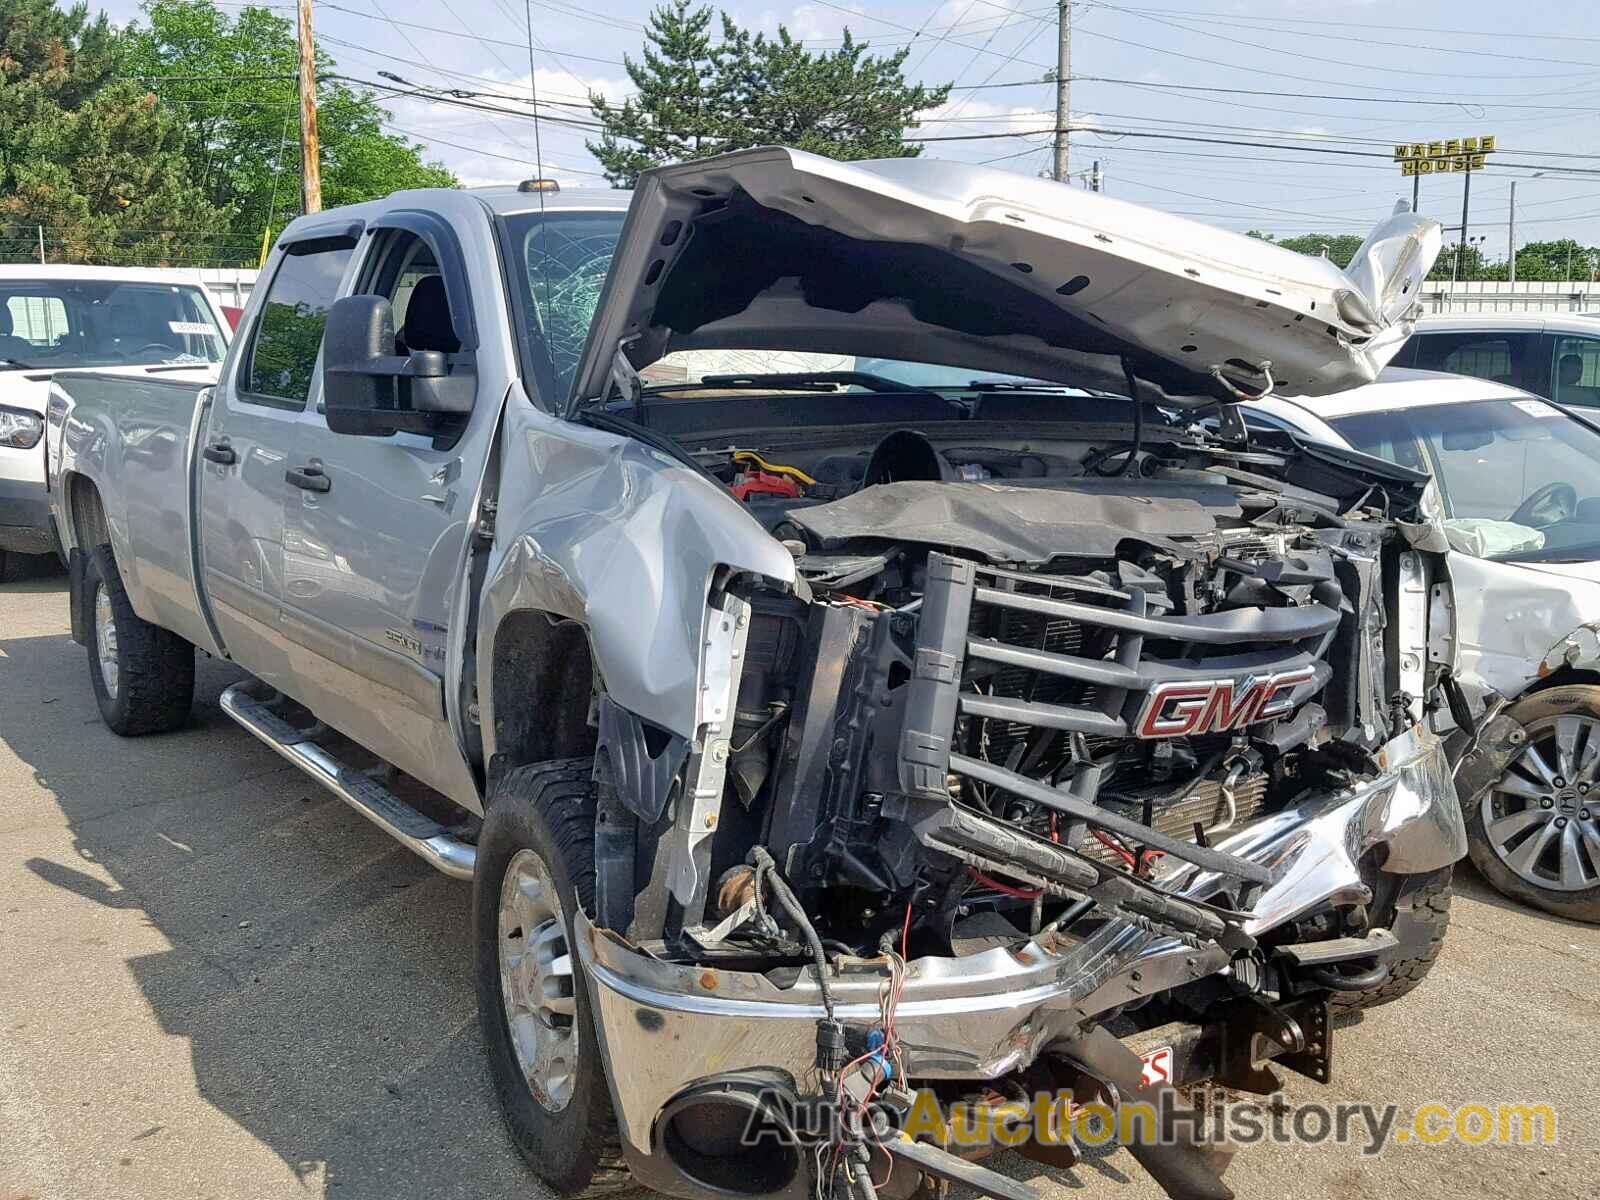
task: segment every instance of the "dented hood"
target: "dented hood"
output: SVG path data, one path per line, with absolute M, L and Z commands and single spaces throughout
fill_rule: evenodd
M 792 150 L 766 147 L 659 169 L 641 175 L 575 382 L 575 402 L 605 395 L 620 346 L 636 371 L 675 350 L 721 348 L 815 351 L 907 359 L 1125 391 L 1122 361 L 1171 403 L 1191 404 L 1258 393 L 1270 382 L 1301 395 L 1326 394 L 1370 382 L 1409 336 L 1417 292 L 1441 245 L 1439 224 L 1399 210 L 1378 225 L 1347 269 L 1269 243 L 1054 182 L 972 165 L 916 158 L 844 163 Z

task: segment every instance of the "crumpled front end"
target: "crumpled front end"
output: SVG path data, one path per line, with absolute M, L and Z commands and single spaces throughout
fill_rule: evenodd
M 910 429 L 887 435 L 866 455 L 862 486 L 826 490 L 824 462 L 776 466 L 809 480 L 814 494 L 749 505 L 794 560 L 792 584 L 767 571 L 714 570 L 699 630 L 693 738 L 658 723 L 609 685 L 592 703 L 598 745 L 594 907 L 578 933 L 623 1135 L 639 1180 L 676 1195 L 797 1195 L 813 1190 L 815 1150 L 832 1154 L 825 1193 L 878 1153 L 912 1158 L 915 1170 L 1005 1191 L 998 1175 L 974 1181 L 956 1157 L 901 1139 L 888 1151 L 861 1123 L 874 1102 L 912 1103 L 923 1087 L 956 1104 L 1012 1103 L 1068 1062 L 1089 1088 L 1126 1096 L 1141 1089 L 1139 1059 L 1110 1027 L 1145 1032 L 1176 1021 L 1240 1033 L 1268 1024 L 1299 1069 L 1326 1072 L 1329 995 L 1377 989 L 1415 949 L 1400 897 L 1464 852 L 1462 823 L 1438 744 L 1417 722 L 1438 703 L 1444 668 L 1428 656 L 1427 605 L 1441 556 L 1406 539 L 1399 522 L 1419 520 L 1422 479 L 1280 442 L 1244 447 L 1171 426 L 1146 443 L 1141 480 L 1103 472 L 1106 455 L 933 443 Z M 1151 1173 L 1184 1196 L 1215 1195 L 1220 1184 L 1194 1146 L 1147 1148 Z M 752 1153 L 745 1126 L 755 1119 L 787 1128 L 810 1101 L 829 1101 L 820 1127 L 793 1128 L 775 1158 Z M 1230 1062 L 1229 1079 L 1260 1080 L 1251 1061 Z
M 697 1097 L 721 1097 L 756 1080 L 801 1097 L 817 1087 L 815 1025 L 826 1017 L 815 975 L 806 971 L 762 971 L 668 962 L 580 918 L 578 948 L 612 1074 L 613 1095 L 626 1155 L 637 1181 L 677 1195 L 727 1195 L 711 1184 L 704 1164 L 674 1139 L 672 1125 L 692 1126 Z M 962 957 L 917 958 L 894 1013 L 907 1073 L 912 1081 L 993 1081 L 1017 1074 L 1082 1026 L 1172 990 L 1233 971 L 1233 957 L 1220 944 L 1201 945 L 1127 919 L 1104 922 L 1087 937 L 1050 931 L 1014 946 L 998 946 Z M 1378 874 L 1428 872 L 1447 867 L 1465 854 L 1465 832 L 1442 747 L 1420 724 L 1382 747 L 1386 772 L 1352 787 L 1318 794 L 1216 842 L 1215 850 L 1263 867 L 1273 879 L 1254 899 L 1241 926 L 1262 942 L 1304 915 L 1371 902 Z M 882 1021 L 883 960 L 844 957 L 832 983 L 834 1017 L 862 1039 Z M 1160 879 L 1176 895 L 1203 903 L 1226 884 L 1216 873 L 1182 865 Z M 806 1195 L 814 1182 L 807 1170 L 771 1192 Z M 1287 961 L 1281 948 L 1262 961 Z M 1381 928 L 1368 936 L 1385 945 Z

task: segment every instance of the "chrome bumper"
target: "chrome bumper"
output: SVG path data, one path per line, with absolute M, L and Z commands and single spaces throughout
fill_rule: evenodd
M 588 981 L 625 1150 L 637 1174 L 655 1151 L 655 1117 L 676 1094 L 697 1081 L 735 1071 L 766 1071 L 805 1091 L 815 1052 L 815 1022 L 824 1015 L 812 975 L 796 971 L 784 977 L 665 963 L 641 953 L 613 932 L 596 929 L 579 913 L 577 947 Z M 897 1013 L 897 1026 L 912 1078 L 993 1078 L 1030 1064 L 1062 1026 L 1211 974 L 1227 965 L 1228 954 L 1215 946 L 1199 949 L 1118 921 L 1084 941 L 991 950 L 968 957 L 915 959 Z M 1218 847 L 1270 866 L 1276 877 L 1256 902 L 1248 929 L 1255 934 L 1323 906 L 1371 898 L 1357 865 L 1370 852 L 1381 850 L 1380 869 L 1405 874 L 1436 870 L 1464 856 L 1467 838 L 1442 747 L 1430 733 L 1418 726 L 1384 748 L 1385 775 L 1350 790 L 1309 796 L 1298 805 L 1239 830 Z M 881 970 L 876 962 L 846 963 L 832 982 L 838 1018 L 865 1029 L 878 1023 Z M 1199 898 L 1215 892 L 1217 877 L 1180 864 L 1159 880 L 1168 890 Z

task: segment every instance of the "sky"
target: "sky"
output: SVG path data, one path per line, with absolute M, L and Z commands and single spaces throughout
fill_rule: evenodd
M 1566 237 L 1600 245 L 1600 5 L 1590 0 L 1411 0 L 1080 0 L 1072 5 L 1072 125 L 1069 170 L 1082 177 L 1098 160 L 1106 193 L 1234 230 L 1364 233 L 1412 191 L 1392 157 L 1394 144 L 1494 134 L 1498 148 L 1472 180 L 1469 232 L 1491 260 L 1506 256 L 1512 180 L 1516 180 L 1517 243 Z M 1057 8 L 1040 0 L 728 1 L 726 12 L 745 27 L 773 32 L 780 24 L 818 50 L 835 47 L 844 28 L 884 53 L 910 45 L 906 74 L 916 82 L 957 84 L 948 102 L 925 115 L 914 135 L 955 139 L 929 143 L 924 154 L 1036 175 L 1050 166 L 1055 87 L 1042 78 L 1055 65 Z M 382 69 L 417 84 L 524 95 L 530 91 L 527 13 L 532 15 L 534 82 L 547 112 L 588 118 L 580 105 L 591 91 L 619 100 L 632 90 L 622 59 L 640 57 L 647 0 L 441 0 L 423 5 L 391 0 L 316 0 L 314 24 L 319 43 L 348 75 L 374 80 Z M 568 187 L 605 185 L 579 128 L 541 121 L 542 170 L 536 166 L 532 121 L 392 96 L 390 130 L 411 137 L 470 186 L 546 175 Z M 1421 180 L 1421 210 L 1451 227 L 1461 223 L 1463 174 Z M 137 15 L 137 0 L 112 0 L 102 6 L 118 22 Z M 268 3 L 292 17 L 293 3 Z

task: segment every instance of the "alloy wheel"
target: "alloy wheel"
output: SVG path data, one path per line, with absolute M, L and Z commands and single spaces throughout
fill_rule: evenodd
M 1568 892 L 1600 886 L 1600 719 L 1564 714 L 1536 721 L 1526 728 L 1527 742 L 1499 781 L 1482 797 L 1481 815 L 1490 848 L 1500 860 L 1521 879 L 1541 889 Z

